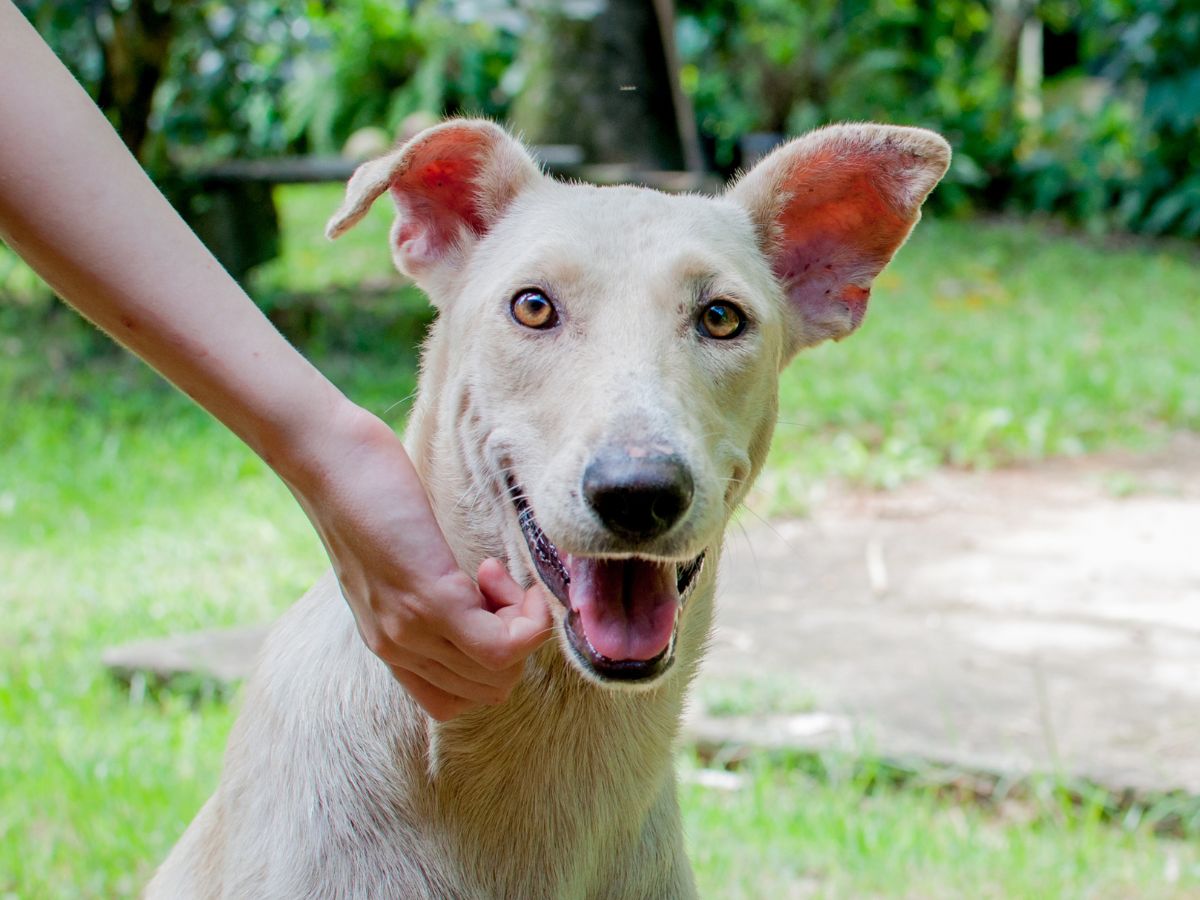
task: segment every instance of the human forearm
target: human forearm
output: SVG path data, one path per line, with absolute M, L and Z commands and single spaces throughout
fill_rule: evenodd
M 341 414 L 348 401 L 277 333 L 193 234 L 141 170 L 97 108 L 11 4 L 0 1 L 0 234 L 73 306 L 163 374 L 233 430 L 289 480 L 303 479 L 319 451 L 307 437 L 325 429 L 311 427 Z
M 392 428 L 349 401 L 282 338 L 201 244 L 141 170 L 102 115 L 8 0 L 0 0 L 0 233 L 65 299 L 199 402 L 258 452 L 286 480 L 322 538 L 364 640 L 430 714 L 447 719 L 481 702 L 499 702 L 519 679 L 524 658 L 545 639 L 550 613 L 538 589 L 523 591 L 496 560 L 485 561 L 478 571 L 478 585 L 459 570 L 411 462 Z

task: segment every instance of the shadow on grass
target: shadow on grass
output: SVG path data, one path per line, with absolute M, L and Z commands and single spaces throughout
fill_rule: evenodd
M 701 745 L 690 748 L 698 766 L 733 773 L 765 769 L 790 772 L 823 784 L 843 786 L 865 798 L 881 791 L 907 790 L 927 794 L 949 805 L 971 805 L 999 818 L 1023 822 L 1060 825 L 1082 822 L 1105 824 L 1131 833 L 1146 828 L 1158 836 L 1189 840 L 1200 837 L 1200 797 L 1184 792 L 1148 792 L 1130 788 L 1118 790 L 1083 779 L 1048 773 L 1014 776 L 982 771 L 971 772 L 921 759 L 886 759 L 870 752 L 836 751 L 767 750 Z
M 162 707 L 173 705 L 175 701 L 182 701 L 194 710 L 214 703 L 229 705 L 234 701 L 242 687 L 242 681 L 230 682 L 203 674 L 185 673 L 164 677 L 138 670 L 127 672 L 115 672 L 110 669 L 110 674 L 120 687 L 127 692 L 130 705 L 135 707 L 150 705 Z

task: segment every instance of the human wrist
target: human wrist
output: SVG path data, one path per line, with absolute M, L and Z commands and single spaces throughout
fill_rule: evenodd
M 328 473 L 336 464 L 338 450 L 335 446 L 345 429 L 355 423 L 360 415 L 369 415 L 314 370 L 309 374 L 317 376 L 309 383 L 301 384 L 293 381 L 284 398 L 277 398 L 270 417 L 259 421 L 253 435 L 241 436 L 292 490 L 307 494 L 328 477 Z
M 293 491 L 306 498 L 315 497 L 323 492 L 338 473 L 343 471 L 348 459 L 364 446 L 397 440 L 394 431 L 376 416 L 334 389 L 324 394 L 320 401 L 306 406 L 303 417 L 290 425 L 276 441 L 261 454 Z

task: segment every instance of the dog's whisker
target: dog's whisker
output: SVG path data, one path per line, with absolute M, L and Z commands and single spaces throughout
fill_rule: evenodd
M 759 590 L 765 588 L 758 556 L 754 547 L 754 543 L 744 522 L 739 520 L 735 523 L 740 530 L 750 553 Z
M 387 407 L 381 414 L 381 418 L 389 414 L 396 408 L 413 400 L 417 392 L 415 389 L 410 394 L 396 401 Z
M 483 497 L 483 488 L 480 486 L 472 486 L 462 493 L 454 505 L 454 509 L 463 509 L 473 505 Z
M 790 550 L 795 552 L 799 552 L 789 539 L 784 536 L 769 520 L 765 518 L 748 505 L 743 502 L 740 507 L 755 518 L 770 531 Z

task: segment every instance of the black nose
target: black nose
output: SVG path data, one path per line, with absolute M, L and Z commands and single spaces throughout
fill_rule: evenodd
M 599 453 L 585 469 L 582 486 L 586 502 L 610 531 L 627 541 L 645 541 L 666 533 L 680 520 L 691 504 L 694 491 L 694 483 L 690 472 L 680 457 L 673 455 L 633 456 L 619 449 Z

